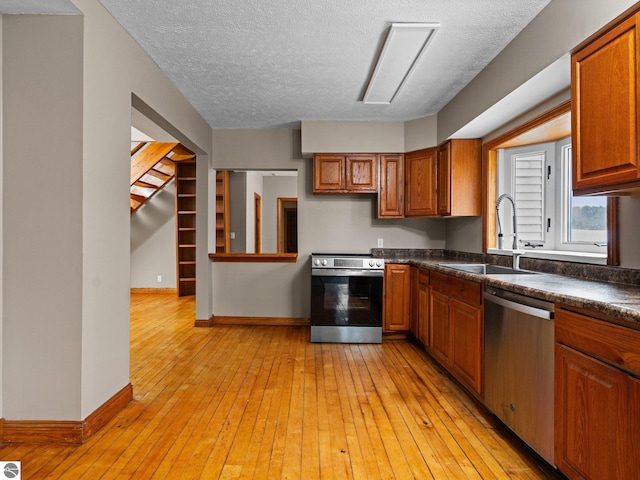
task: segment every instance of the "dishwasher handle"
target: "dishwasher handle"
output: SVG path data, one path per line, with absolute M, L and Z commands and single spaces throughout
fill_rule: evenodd
M 549 320 L 553 320 L 554 316 L 554 308 L 552 303 L 526 297 L 514 293 L 501 290 L 492 289 L 490 290 L 485 290 L 484 295 L 485 300 L 507 308 L 539 318 Z

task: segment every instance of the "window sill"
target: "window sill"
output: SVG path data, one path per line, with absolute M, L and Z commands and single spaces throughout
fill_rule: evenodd
M 527 250 L 523 258 L 532 258 L 548 260 L 564 261 L 597 265 L 607 265 L 607 254 L 568 251 L 548 250 Z M 503 250 L 491 248 L 486 252 L 489 254 L 511 256 L 513 252 L 510 250 Z

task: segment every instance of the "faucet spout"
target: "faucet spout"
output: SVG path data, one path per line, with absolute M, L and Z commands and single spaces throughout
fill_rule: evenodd
M 513 243 L 512 248 L 514 251 L 518 249 L 517 219 L 516 209 L 516 205 L 514 200 L 512 196 L 506 193 L 504 193 L 497 198 L 496 205 L 496 215 L 498 227 L 498 238 L 501 239 L 503 235 L 500 221 L 500 217 L 499 212 L 500 206 L 503 200 L 509 200 L 512 206 L 513 220 Z

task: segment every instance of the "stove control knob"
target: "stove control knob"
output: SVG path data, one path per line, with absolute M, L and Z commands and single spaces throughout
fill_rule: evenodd
M 376 267 L 381 267 L 383 263 L 382 260 L 377 260 L 376 265 L 378 266 Z
M 372 267 L 375 265 L 375 261 L 372 259 L 373 260 L 369 260 L 369 266 Z
M 325 266 L 329 265 L 328 264 L 328 263 L 327 259 L 323 259 L 322 261 L 322 265 Z
M 320 261 L 319 259 L 315 259 L 313 263 L 314 263 L 315 266 L 319 266 L 320 265 Z

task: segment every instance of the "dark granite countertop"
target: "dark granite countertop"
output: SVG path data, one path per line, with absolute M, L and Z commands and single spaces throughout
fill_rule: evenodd
M 563 267 L 573 273 L 576 267 L 566 262 L 550 262 L 557 265 L 549 265 L 547 261 L 540 260 L 532 262 L 521 259 L 521 265 L 523 269 L 536 272 L 528 275 L 516 274 L 476 274 L 442 266 L 443 263 L 494 263 L 509 266 L 511 258 L 442 251 L 401 251 L 373 250 L 374 255 L 383 256 L 388 263 L 404 263 L 459 277 L 533 297 L 591 310 L 605 316 L 607 321 L 640 330 L 640 284 L 636 275 L 640 276 L 640 272 L 619 268 L 620 274 L 616 277 L 615 267 L 602 267 L 592 266 L 588 271 L 580 270 L 585 279 L 563 273 Z M 635 283 L 618 283 L 611 280 L 619 278 Z

